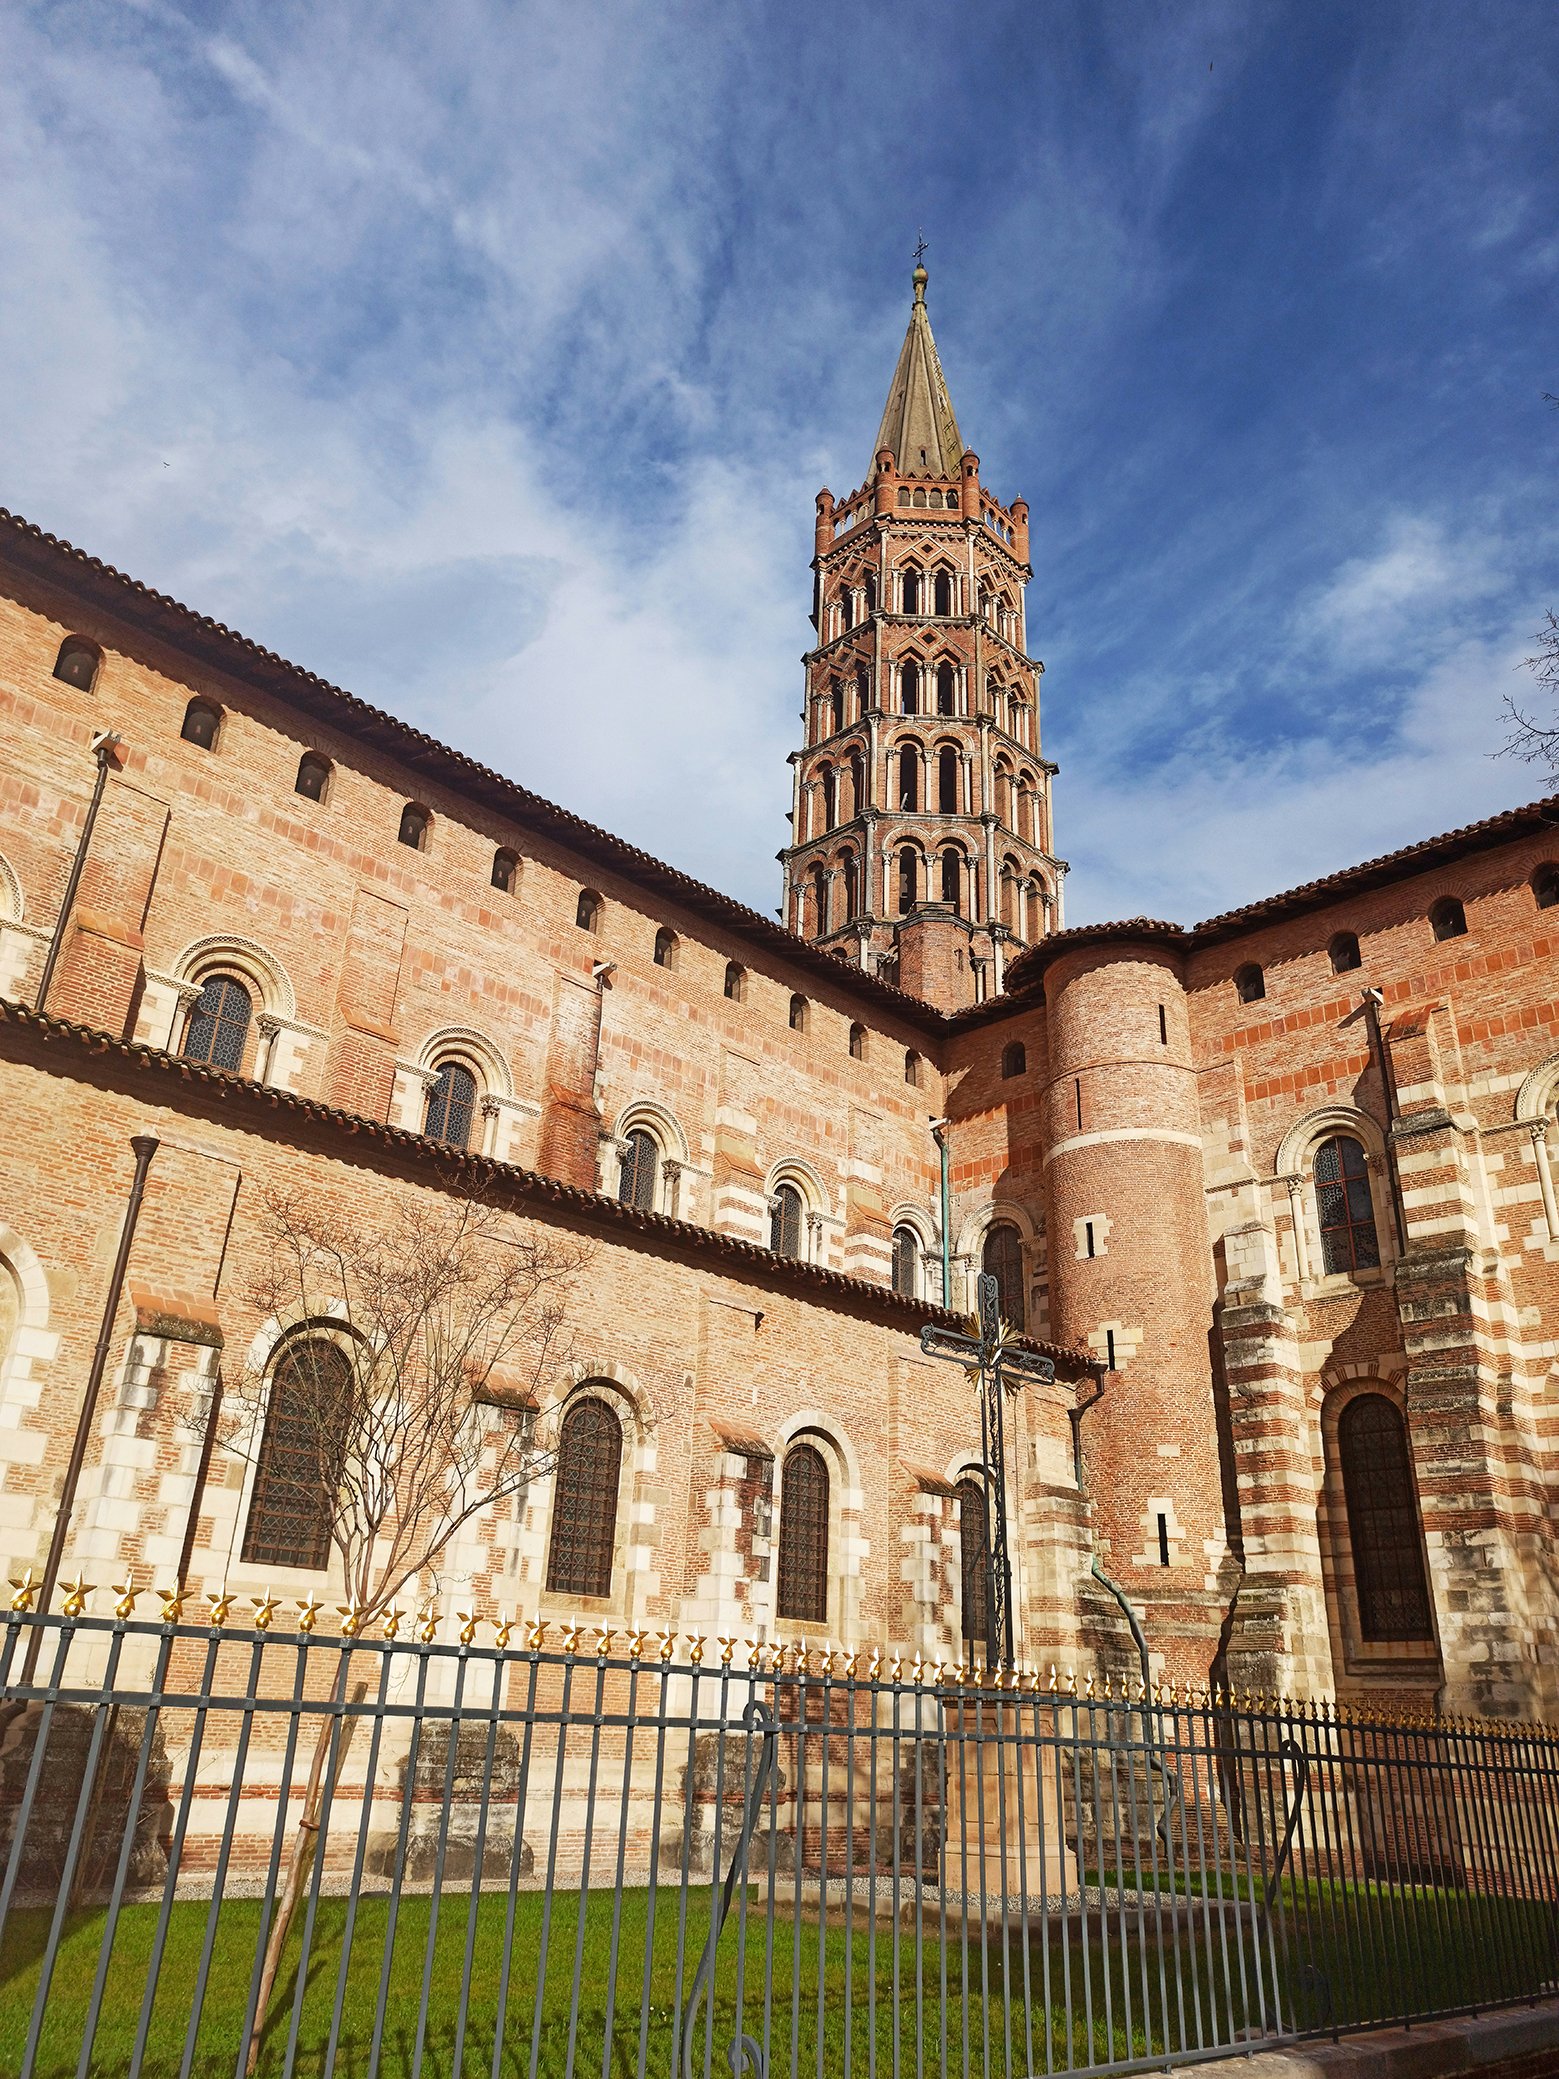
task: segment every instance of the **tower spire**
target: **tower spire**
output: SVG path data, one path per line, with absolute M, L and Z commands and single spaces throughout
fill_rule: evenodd
M 890 448 L 900 473 L 958 477 L 963 445 L 930 326 L 925 297 L 928 275 L 923 263 L 923 239 L 912 278 L 914 292 L 910 319 L 880 425 L 874 454 Z

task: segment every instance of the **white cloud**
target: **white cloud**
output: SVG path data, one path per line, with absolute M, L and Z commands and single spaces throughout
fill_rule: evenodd
M 1470 606 L 1504 589 L 1507 579 L 1500 565 L 1501 542 L 1470 531 L 1453 537 L 1442 522 L 1425 516 L 1396 514 L 1385 523 L 1383 544 L 1372 553 L 1347 560 L 1324 587 L 1298 609 L 1295 634 L 1313 641 L 1352 670 L 1397 662 L 1416 665 L 1444 641 L 1444 632 Z

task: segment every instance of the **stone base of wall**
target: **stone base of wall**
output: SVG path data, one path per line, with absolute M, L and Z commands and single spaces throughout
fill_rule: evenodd
M 1440 2079 L 1440 2075 L 1479 2073 L 1486 2079 L 1552 2079 L 1559 2071 L 1559 2000 L 1549 2000 L 1533 2006 L 1345 2038 L 1340 2042 L 1280 2052 L 1265 2052 L 1239 2062 L 1241 2079 Z

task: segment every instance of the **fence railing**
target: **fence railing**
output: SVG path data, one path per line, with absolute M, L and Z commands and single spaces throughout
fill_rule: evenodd
M 0 1616 L 0 2071 L 34 2078 L 512 2075 L 852 2075 L 865 2079 L 1125 2070 L 1543 1996 L 1559 1981 L 1559 1738 L 1548 1728 L 1467 1722 L 1402 1723 L 1211 1696 L 1082 1694 L 1055 1673 L 991 1679 L 889 1658 L 633 1633 L 617 1654 L 610 1634 L 503 1627 L 497 1645 L 442 1641 L 429 1618 L 408 1638 L 363 1637 L 261 1628 L 88 1616 L 67 1614 Z

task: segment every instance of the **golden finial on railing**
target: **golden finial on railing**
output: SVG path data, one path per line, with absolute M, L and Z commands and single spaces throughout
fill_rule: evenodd
M 615 1629 L 603 1625 L 596 1627 L 596 1637 L 593 1650 L 598 1658 L 604 1658 L 609 1655 L 612 1642 L 616 1635 Z
M 315 1627 L 318 1617 L 325 1606 L 312 1595 L 300 1601 L 297 1629 L 306 1634 L 311 1634 Z
M 31 1612 L 42 1578 L 36 1575 L 30 1564 L 21 1577 L 10 1579 L 9 1586 L 15 1591 L 10 1602 L 11 1611 L 17 1613 Z
M 742 1645 L 747 1654 L 747 1666 L 749 1672 L 760 1669 L 763 1646 L 760 1640 L 750 1636 L 742 1638 Z
M 879 1679 L 883 1659 L 882 1648 L 875 1644 L 870 1648 L 868 1666 L 868 1679 L 874 1682 Z
M 1103 1697 L 1106 1704 L 1113 1703 L 1114 1699 L 1113 1682 L 1113 1672 L 1107 1668 L 1105 1672 Z
M 183 1604 L 189 1593 L 187 1589 L 177 1587 L 170 1589 L 158 1589 L 154 1591 L 159 1597 L 163 1606 L 159 1622 L 166 1624 L 173 1624 L 181 1621 Z
M 843 1672 L 846 1679 L 852 1681 L 856 1679 L 859 1659 L 859 1648 L 852 1648 L 845 1654 Z
M 934 1665 L 931 1676 L 932 1686 L 939 1691 L 944 1685 L 946 1670 L 946 1663 L 944 1659 L 938 1659 Z
M 1091 1702 L 1095 1701 L 1095 1671 L 1089 1670 L 1084 1686 L 1083 1695 L 1085 1700 Z
M 65 1595 L 61 1614 L 68 1619 L 78 1618 L 85 1613 L 88 1601 L 94 1590 L 94 1585 L 85 1583 L 78 1573 L 76 1581 L 62 1583 Z
M 641 1628 L 629 1631 L 627 1649 L 630 1660 L 636 1661 L 641 1657 L 645 1641 L 648 1635 L 647 1629 Z
M 688 1661 L 695 1667 L 701 1666 L 703 1660 L 706 1642 L 705 1635 L 695 1633 L 690 1635 L 688 1649 Z
M 365 1621 L 366 1612 L 354 1597 L 347 1606 L 337 1606 L 337 1612 L 342 1618 L 341 1635 L 348 1638 L 355 1638 L 360 1635 Z
M 674 1655 L 677 1634 L 670 1630 L 662 1630 L 656 1634 L 658 1655 L 661 1665 L 669 1665 Z
M 250 1598 L 251 1607 L 255 1614 L 252 1619 L 252 1629 L 261 1632 L 267 1632 L 271 1628 L 280 1603 L 268 1588 L 262 1596 Z
M 429 1598 L 418 1615 L 416 1626 L 416 1636 L 421 1644 L 430 1645 L 436 1642 L 438 1627 L 438 1620 L 434 1600 Z
M 501 1609 L 498 1616 L 494 1621 L 495 1638 L 494 1643 L 495 1650 L 500 1652 L 508 1650 L 515 1625 L 523 1621 L 521 1617 L 511 1618 Z
M 825 1680 L 832 1677 L 835 1650 L 832 1644 L 828 1642 L 821 1651 L 819 1672 Z
M 381 1618 L 381 1635 L 383 1639 L 390 1641 L 396 1640 L 405 1615 L 398 1606 L 393 1603 L 383 1611 Z
M 476 1612 L 456 1612 L 460 1625 L 457 1642 L 463 1647 L 470 1647 L 475 1641 L 479 1625 L 484 1621 Z
M 573 1656 L 576 1652 L 582 1626 L 574 1622 L 568 1622 L 562 1626 L 561 1649 L 565 1655 Z
M 133 1617 L 138 1593 L 133 1584 L 133 1574 L 128 1573 L 123 1583 L 113 1585 L 113 1592 L 118 1598 L 114 1611 L 115 1618 L 124 1621 Z
M 538 1618 L 524 1620 L 526 1635 L 526 1649 L 532 1651 L 540 1651 L 543 1646 L 546 1634 L 550 1627 L 550 1621 Z
M 722 1667 L 732 1666 L 737 1642 L 735 1635 L 717 1635 L 716 1643 L 720 1649 L 719 1661 Z
M 917 1649 L 910 1667 L 911 1680 L 918 1686 L 924 1685 L 925 1664 L 922 1653 Z
M 210 1608 L 209 1624 L 216 1628 L 223 1628 L 236 1598 L 231 1592 L 224 1590 L 206 1598 Z
M 903 1656 L 901 1650 L 895 1649 L 892 1654 L 889 1663 L 889 1678 L 891 1682 L 896 1684 L 901 1682 L 903 1673 Z
M 807 1641 L 796 1641 L 793 1645 L 794 1664 L 795 1672 L 803 1678 L 809 1678 L 811 1673 L 811 1650 Z
M 1140 1676 L 1136 1679 L 1136 1693 L 1133 1701 L 1139 1706 L 1145 1703 L 1148 1697 L 1148 1682 Z
M 783 1642 L 778 1639 L 768 1641 L 767 1650 L 769 1660 L 768 1673 L 772 1675 L 783 1672 L 786 1648 Z

